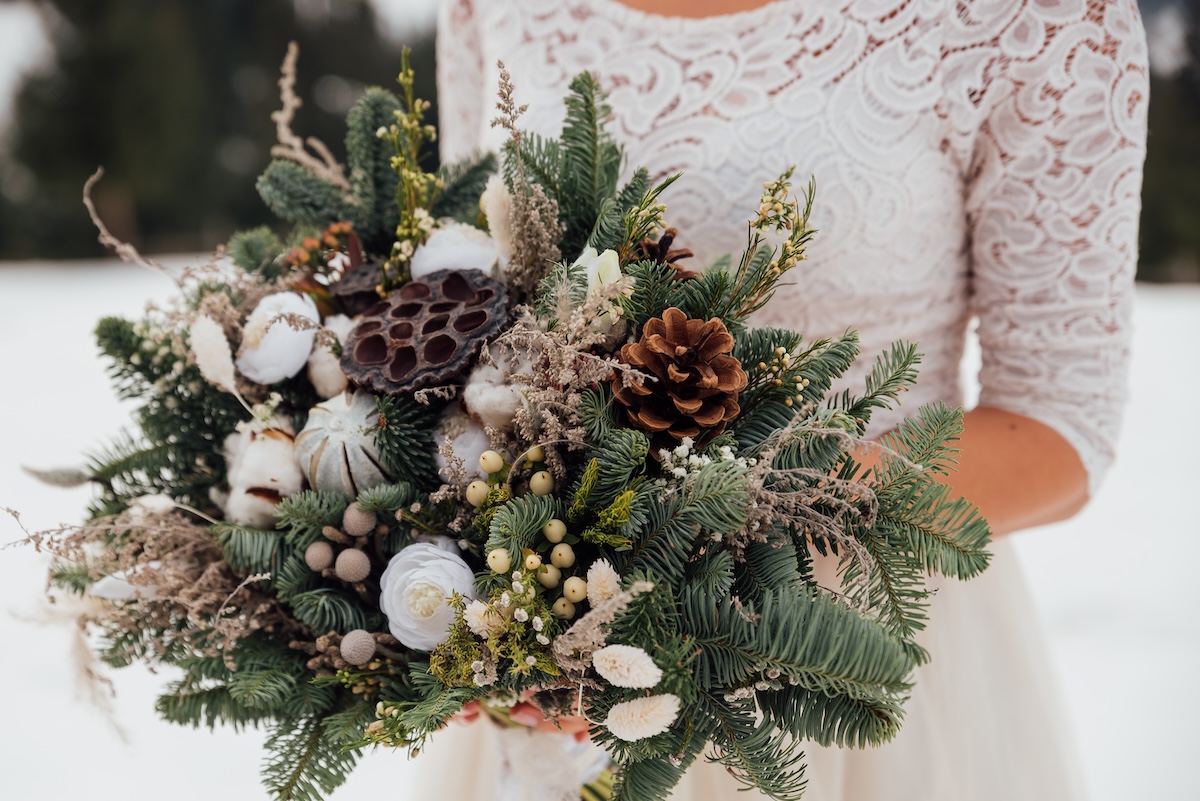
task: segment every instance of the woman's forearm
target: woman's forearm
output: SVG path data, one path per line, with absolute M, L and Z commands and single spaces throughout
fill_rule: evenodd
M 1027 417 L 991 407 L 980 407 L 965 413 L 963 434 L 959 442 L 958 469 L 942 479 L 959 495 L 975 503 L 989 521 L 996 536 L 1069 518 L 1082 508 L 1088 498 L 1088 485 L 1086 472 L 1074 448 L 1054 429 Z

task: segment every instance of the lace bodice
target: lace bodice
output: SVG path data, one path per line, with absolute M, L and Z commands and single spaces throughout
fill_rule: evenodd
M 442 152 L 446 159 L 500 144 L 502 133 L 490 127 L 500 58 L 513 74 L 518 102 L 529 104 L 526 127 L 550 135 L 560 130 L 565 85 L 579 71 L 592 70 L 609 93 L 615 116 L 613 129 L 633 165 L 644 164 L 658 177 L 681 170 L 685 176 L 666 193 L 669 223 L 702 261 L 744 245 L 745 222 L 758 203 L 762 183 L 793 163 L 817 179 L 816 239 L 791 285 L 781 289 L 757 321 L 796 328 L 813 338 L 859 329 L 865 354 L 879 353 L 894 339 L 917 340 L 925 356 L 920 385 L 905 400 L 905 414 L 928 400 L 960 401 L 959 366 L 969 319 L 976 315 L 983 354 L 981 402 L 1038 419 L 1058 430 L 1078 451 L 1094 486 L 1111 459 L 1125 393 L 1148 89 L 1144 35 L 1134 0 L 778 0 L 755 10 L 705 19 L 666 18 L 634 10 L 614 0 L 443 0 L 438 41 Z M 850 380 L 860 386 L 869 358 Z

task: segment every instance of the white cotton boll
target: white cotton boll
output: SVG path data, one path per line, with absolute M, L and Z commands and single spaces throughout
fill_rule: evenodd
M 231 349 L 221 326 L 209 316 L 201 316 L 190 326 L 189 345 L 201 375 L 209 382 L 220 389 L 229 392 L 235 392 L 236 382 Z
M 438 435 L 435 441 L 439 443 L 449 436 L 455 456 L 463 460 L 467 476 L 484 478 L 486 475 L 480 466 L 480 456 L 486 451 L 491 449 L 490 439 L 482 426 L 453 408 L 443 416 L 439 426 Z M 439 470 L 445 469 L 448 465 L 440 451 L 434 456 Z
M 282 292 L 263 298 L 247 320 L 244 330 L 241 348 L 236 364 L 239 371 L 249 379 L 263 385 L 273 384 L 296 375 L 306 364 L 312 349 L 317 327 L 298 330 L 282 320 L 272 324 L 272 320 L 281 315 L 294 314 L 315 324 L 319 324 L 319 315 L 314 301 L 308 296 L 293 292 Z
M 230 492 L 224 505 L 225 517 L 235 523 L 263 528 L 273 528 L 275 506 L 283 498 L 299 492 L 304 487 L 304 478 L 295 456 L 294 438 L 285 423 L 276 419 L 260 427 L 248 426 L 243 430 L 229 436 L 224 443 Z
M 511 207 L 511 196 L 501 175 L 493 174 L 489 179 L 480 198 L 480 208 L 487 220 L 489 230 L 505 262 L 512 257 L 512 233 L 510 213 Z
M 433 231 L 425 243 L 413 253 L 410 265 L 411 276 L 415 281 L 438 271 L 450 269 L 463 270 L 478 270 L 489 274 L 501 259 L 501 253 L 495 241 L 484 232 L 472 226 L 460 223 L 449 223 Z
M 482 425 L 496 428 L 505 431 L 511 431 L 514 425 L 514 418 L 524 399 L 521 385 L 506 383 L 502 370 L 488 365 L 479 365 L 472 373 L 463 390 L 463 402 L 469 414 Z
M 586 577 L 588 601 L 593 607 L 615 596 L 621 589 L 619 575 L 608 561 L 604 559 L 598 559 L 589 567 Z
M 662 671 L 644 649 L 626 645 L 609 645 L 595 651 L 593 655 L 593 664 L 600 676 L 614 686 L 635 689 L 644 689 L 654 687 L 662 679 Z
M 248 488 L 240 487 L 232 490 L 228 496 L 224 507 L 225 517 L 227 521 L 240 525 L 263 529 L 272 529 L 274 524 L 277 501 L 252 494 Z
M 604 724 L 615 737 L 628 742 L 633 742 L 667 732 L 678 716 L 680 708 L 680 699 L 672 694 L 662 694 L 618 703 L 611 708 Z
M 319 395 L 325 400 L 342 393 L 348 387 L 348 380 L 340 365 L 340 358 L 330 348 L 317 345 L 313 349 L 308 361 L 307 376 Z M 324 328 L 332 332 L 337 336 L 339 343 L 344 343 L 349 333 L 355 325 L 355 321 L 344 315 L 332 315 L 324 320 Z

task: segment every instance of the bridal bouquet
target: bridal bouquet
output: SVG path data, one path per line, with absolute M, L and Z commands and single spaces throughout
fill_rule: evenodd
M 427 173 L 420 150 L 433 137 L 405 60 L 400 96 L 370 88 L 348 116 L 348 172 L 321 143 L 293 134 L 295 51 L 285 60 L 275 160 L 257 182 L 265 203 L 291 227 L 285 241 L 267 227 L 239 234 L 210 265 L 179 274 L 179 301 L 137 322 L 105 318 L 96 332 L 120 394 L 138 401 L 137 429 L 82 471 L 46 477 L 93 482 L 99 490 L 88 523 L 32 536 L 56 556 L 51 584 L 103 600 L 88 613 L 102 659 L 114 667 L 140 660 L 181 670 L 156 705 L 165 720 L 188 725 L 270 726 L 265 783 L 276 799 L 313 799 L 336 788 L 368 743 L 418 750 L 454 717 L 481 714 L 508 727 L 531 707 L 550 721 L 586 718 L 592 742 L 606 750 L 612 772 L 587 776 L 589 798 L 662 799 L 704 750 L 746 784 L 782 800 L 801 795 L 803 741 L 857 748 L 885 742 L 898 730 L 914 667 L 928 657 L 917 644 L 930 572 L 966 579 L 986 567 L 987 523 L 936 480 L 951 467 L 961 412 L 927 405 L 875 445 L 862 440 L 872 413 L 915 382 L 916 348 L 900 343 L 879 357 L 860 394 L 830 389 L 858 356 L 855 334 L 809 342 L 793 331 L 748 325 L 782 278 L 795 276 L 810 241 L 813 188 L 793 196 L 790 171 L 766 183 L 740 255 L 693 269 L 665 210 L 645 168 L 621 184 L 622 152 L 604 129 L 609 111 L 590 74 L 574 80 L 559 139 L 522 133 L 507 73 L 501 81 L 498 123 L 512 135 L 501 154 Z M 814 553 L 841 560 L 837 586 L 819 586 L 812 569 Z M 872 451 L 879 466 L 867 471 L 857 458 Z

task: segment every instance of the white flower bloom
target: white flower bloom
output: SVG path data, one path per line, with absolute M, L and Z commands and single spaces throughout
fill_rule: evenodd
M 615 283 L 622 278 L 618 255 L 615 250 L 607 249 L 602 253 L 598 253 L 594 247 L 587 246 L 572 266 L 584 266 L 587 278 L 587 287 L 589 294 L 602 285 Z
M 309 380 L 323 399 L 328 399 L 340 394 L 348 387 L 348 380 L 340 365 L 340 357 L 335 355 L 330 348 L 317 346 L 313 349 L 307 363 L 307 373 Z M 324 320 L 324 328 L 334 333 L 340 343 L 344 343 L 350 331 L 355 326 L 355 321 L 344 315 L 332 315 Z
M 493 174 L 489 179 L 480 198 L 480 208 L 487 220 L 489 230 L 505 262 L 512 257 L 512 232 L 510 218 L 511 196 L 503 179 L 499 174 Z
M 514 613 L 514 618 L 519 622 L 524 622 L 528 621 L 529 617 L 528 612 L 522 608 L 517 608 Z
M 459 541 L 447 535 L 417 533 L 412 536 L 413 542 L 431 544 L 444 551 L 455 556 L 461 556 L 461 550 L 458 544 Z
M 189 344 L 199 370 L 204 378 L 218 388 L 228 392 L 235 392 L 236 382 L 231 348 L 220 325 L 209 316 L 201 316 L 190 327 Z
M 491 634 L 503 623 L 502 618 L 487 604 L 477 599 L 470 602 L 464 610 L 463 618 L 467 625 L 474 634 L 482 639 L 486 639 Z M 476 663 L 481 665 L 477 668 L 473 667 L 476 672 L 483 671 L 482 663 Z
M 632 742 L 654 736 L 666 732 L 677 718 L 680 710 L 680 699 L 672 694 L 659 695 L 635 699 L 613 705 L 604 724 L 615 737 L 628 742 Z
M 263 385 L 273 384 L 293 376 L 304 367 L 312 350 L 316 330 L 319 326 L 319 315 L 314 301 L 308 296 L 293 292 L 282 292 L 263 298 L 247 320 L 236 368 L 249 379 Z M 294 314 L 313 323 L 313 327 L 298 330 L 282 320 L 272 323 L 276 316 Z
M 614 686 L 626 688 L 641 689 L 654 687 L 662 679 L 662 671 L 654 662 L 650 655 L 641 648 L 625 645 L 608 645 L 594 652 L 593 657 L 593 664 L 600 676 Z
M 586 575 L 588 601 L 593 607 L 615 596 L 620 590 L 620 576 L 606 559 L 597 559 L 589 568 Z
M 543 634 L 536 634 L 536 639 L 541 645 L 546 646 L 550 644 L 549 638 Z
M 419 279 L 437 271 L 449 269 L 474 270 L 490 273 L 500 260 L 501 252 L 495 241 L 484 232 L 472 226 L 460 223 L 449 223 L 434 231 L 425 242 L 412 255 L 410 267 L 412 279 Z
M 455 612 L 448 602 L 453 592 L 466 596 L 473 596 L 474 576 L 469 566 L 460 558 L 427 543 L 417 543 L 403 549 L 391 559 L 381 578 L 380 607 L 388 619 L 390 632 L 406 647 L 429 651 L 445 640 L 455 619 Z

